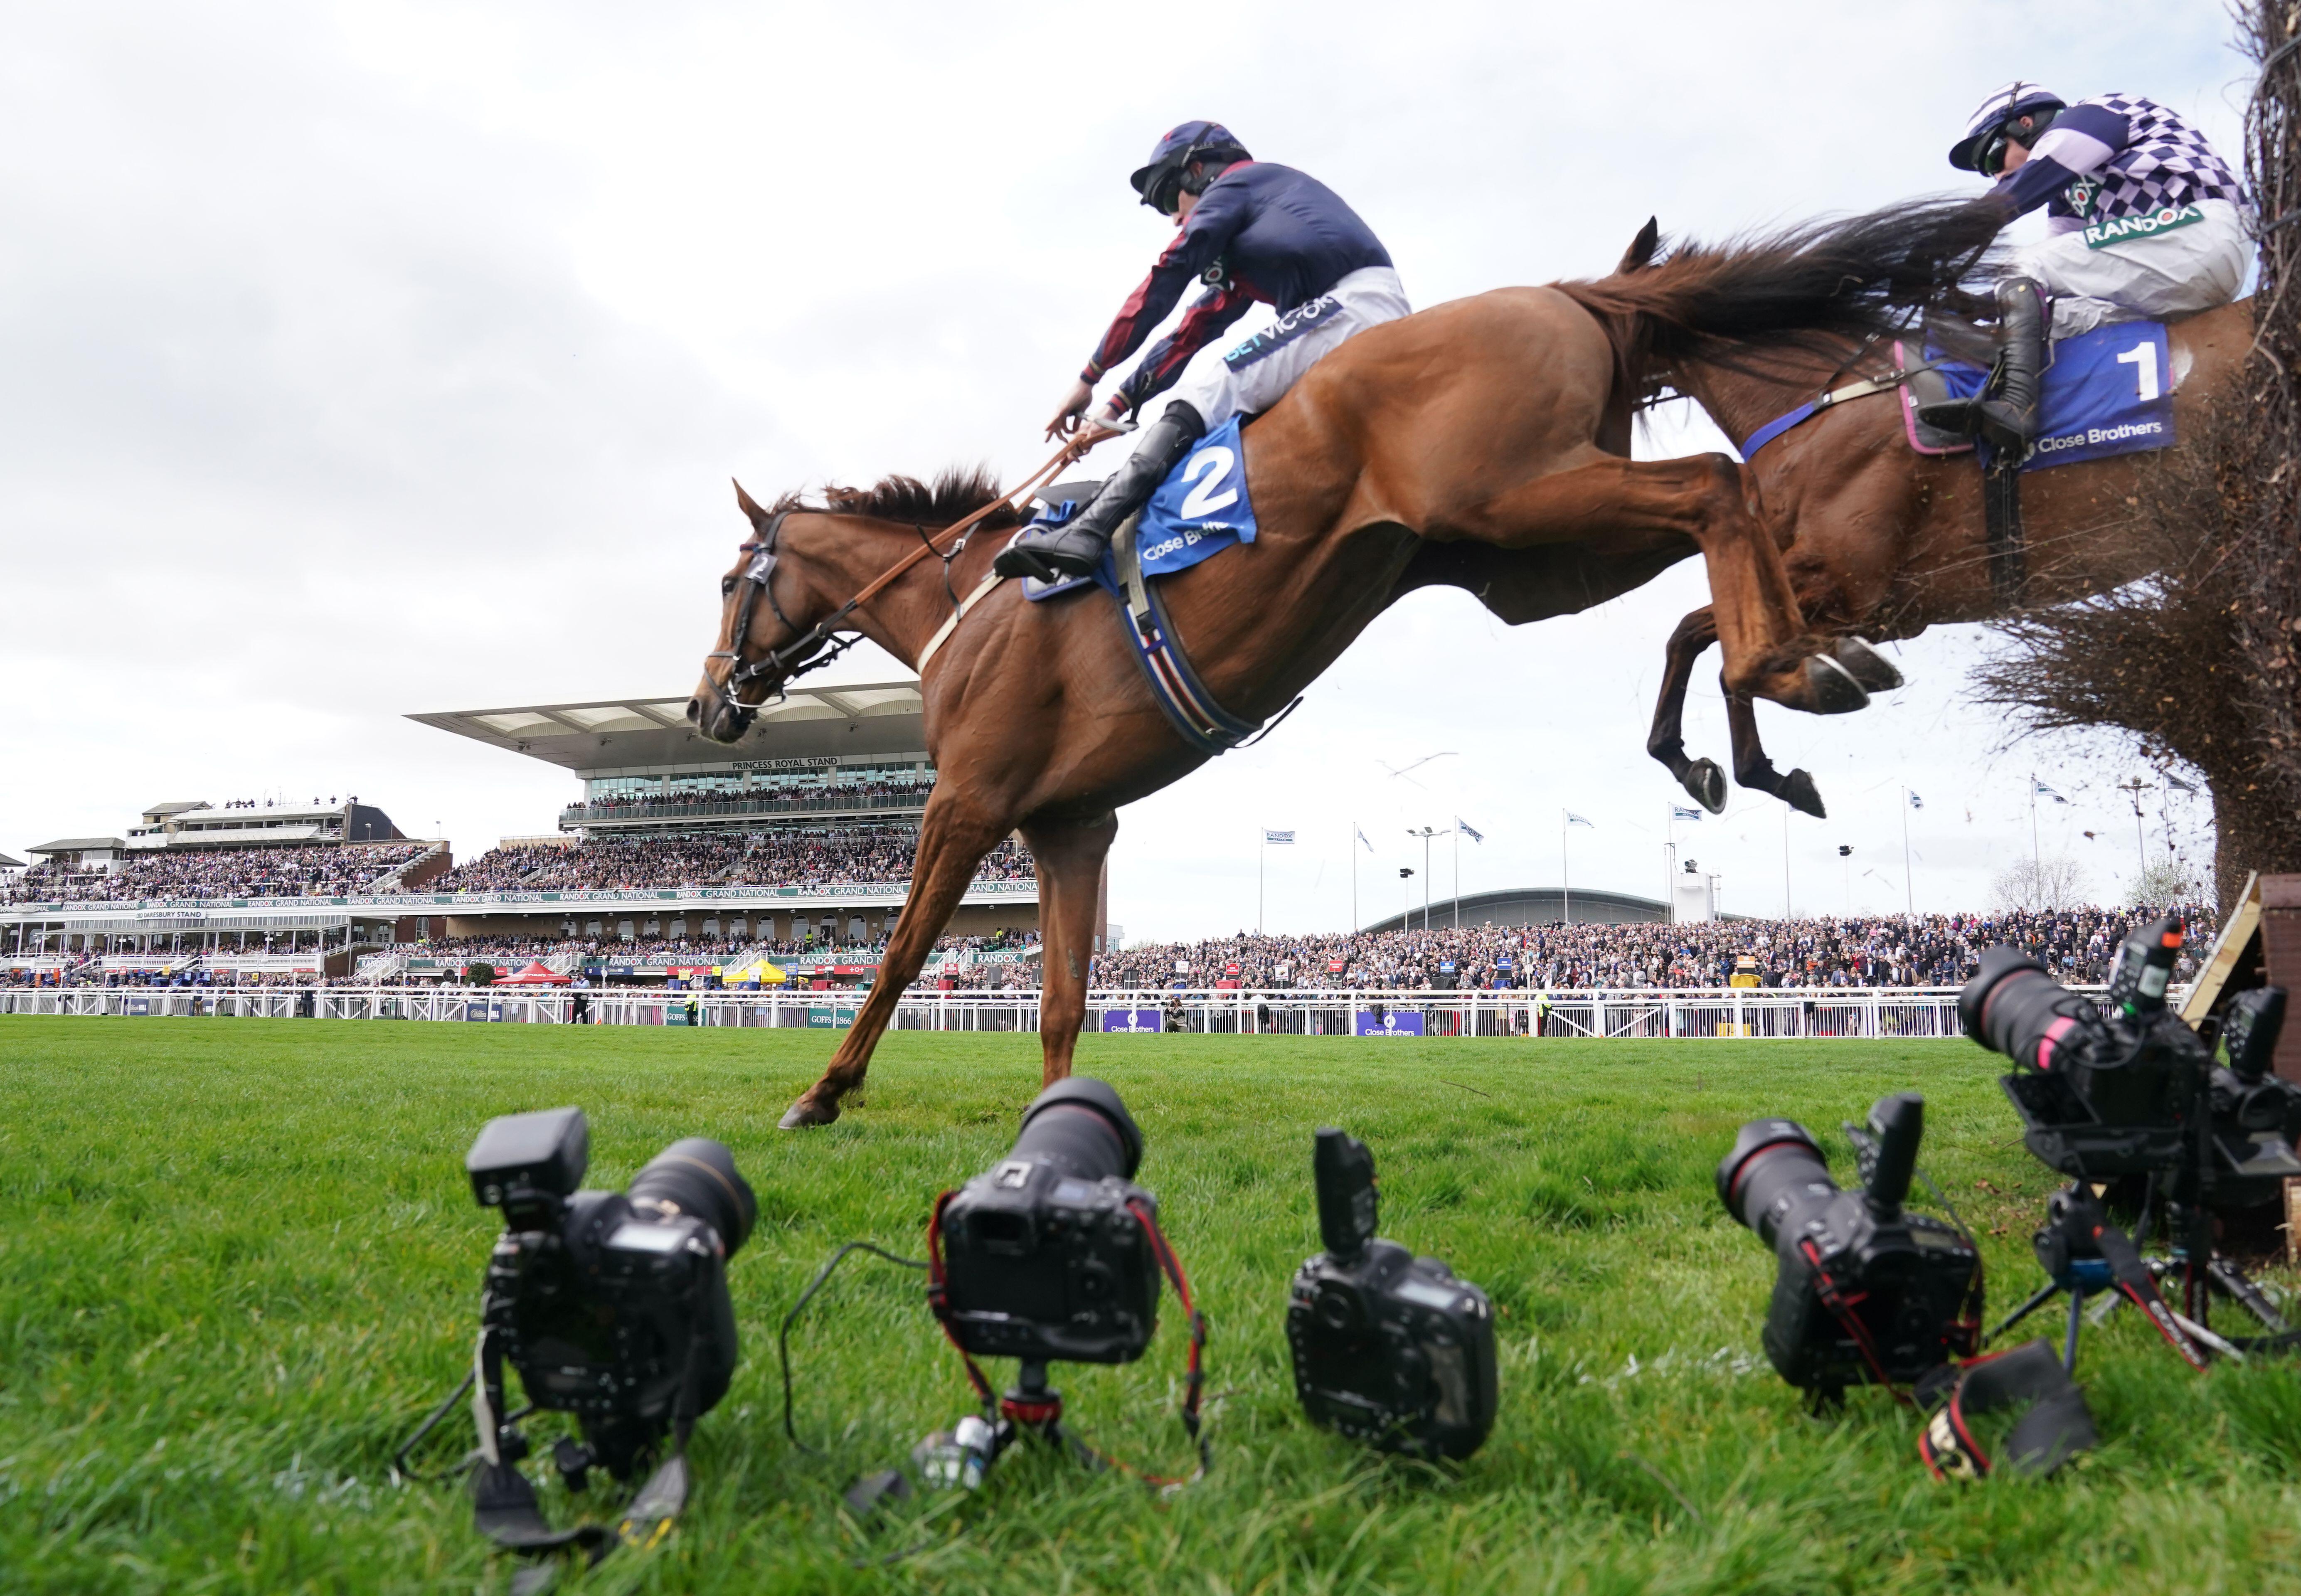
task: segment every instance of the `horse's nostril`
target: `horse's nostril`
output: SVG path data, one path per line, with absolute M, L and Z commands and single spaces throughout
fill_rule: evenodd
M 699 698 L 690 698 L 686 706 L 686 716 L 690 722 L 699 723 L 700 718 L 701 706 Z

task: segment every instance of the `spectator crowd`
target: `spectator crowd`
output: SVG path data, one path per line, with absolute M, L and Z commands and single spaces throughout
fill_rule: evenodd
M 916 780 L 837 781 L 772 787 L 692 791 L 628 791 L 603 794 L 567 806 L 570 813 L 596 816 L 641 811 L 653 815 L 724 812 L 728 806 L 847 808 L 883 803 L 909 806 L 925 802 L 933 787 L 932 773 L 920 773 Z
M 1211 987 L 1230 981 L 1243 988 L 1532 988 L 1559 990 L 1725 987 L 1745 956 L 1762 986 L 1956 986 L 1974 973 L 1981 949 L 2005 941 L 2032 951 L 2067 984 L 2099 983 L 2126 932 L 2167 910 L 2086 908 L 2061 911 L 1703 923 L 1452 927 L 1312 936 L 1239 934 L 1194 942 L 1140 946 L 1098 957 L 1092 984 L 1108 988 Z M 2213 907 L 2189 904 L 2171 910 L 2188 919 L 2191 948 L 2175 978 L 2186 981 L 2217 930 Z
M 425 890 L 433 892 L 637 889 L 720 886 L 807 886 L 849 882 L 903 882 L 909 878 L 917 840 L 915 824 L 887 823 L 640 837 L 591 838 L 573 847 L 548 843 L 499 847 L 426 884 Z M 1028 851 L 1010 837 L 986 856 L 975 872 L 976 880 L 1030 880 L 1034 873 Z
M 134 856 L 111 868 L 58 862 L 35 865 L 7 885 L 4 901 L 14 903 L 119 901 L 340 895 L 361 892 L 420 857 L 431 845 L 423 841 L 383 844 L 329 844 L 203 850 L 170 850 Z

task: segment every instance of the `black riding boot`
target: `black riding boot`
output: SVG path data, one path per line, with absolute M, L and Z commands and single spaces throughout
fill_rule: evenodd
M 1173 401 L 1117 472 L 1104 482 L 1092 502 L 1066 526 L 1029 534 L 998 555 L 993 569 L 998 574 L 1010 578 L 1034 577 L 1048 582 L 1092 573 L 1117 528 L 1145 504 L 1173 469 L 1205 433 L 1205 423 L 1195 408 L 1185 401 Z
M 1917 419 L 1927 425 L 1984 439 L 1999 450 L 2017 456 L 2027 452 L 2037 433 L 2046 341 L 2045 307 L 2039 285 L 2028 278 L 2011 278 L 1999 284 L 2000 319 L 1996 331 L 1999 351 L 1996 381 L 1979 397 L 1920 407 Z

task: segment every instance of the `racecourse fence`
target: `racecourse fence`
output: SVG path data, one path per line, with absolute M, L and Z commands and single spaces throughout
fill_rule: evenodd
M 1824 988 L 1820 989 L 1436 992 L 1429 990 L 1090 991 L 1084 1029 L 1090 1032 L 1245 1034 L 1627 1039 L 1921 1039 L 1960 1035 L 1954 988 Z M 456 987 L 262 987 L 239 988 L 0 988 L 0 1015 L 381 1020 L 564 1024 L 580 1023 L 632 1025 L 688 1024 L 718 1026 L 847 1028 L 866 998 L 863 992 L 682 991 L 627 988 L 573 991 Z M 1040 1028 L 1040 994 L 982 990 L 936 992 L 913 989 L 898 1000 L 893 1029 L 965 1032 L 1034 1032 Z

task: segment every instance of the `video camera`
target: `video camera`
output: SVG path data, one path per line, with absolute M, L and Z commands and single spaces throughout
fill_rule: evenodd
M 1313 1166 L 1324 1252 L 1306 1261 L 1293 1280 L 1286 1326 L 1298 1394 L 1313 1421 L 1386 1450 L 1457 1459 L 1474 1454 L 1490 1432 L 1497 1407 L 1496 1356 L 1492 1309 L 1485 1294 L 1435 1258 L 1415 1257 L 1396 1242 L 1376 1239 L 1378 1199 L 1368 1146 L 1331 1127 L 1316 1132 Z
M 1904 1207 L 1923 1129 L 1923 1099 L 1912 1093 L 1882 1099 L 1872 1109 L 1867 1132 L 1847 1124 L 1865 1180 L 1861 1191 L 1842 1191 L 1832 1179 L 1820 1146 L 1804 1126 L 1783 1118 L 1745 1124 L 1716 1174 L 1717 1191 L 1728 1213 L 1778 1251 L 1778 1272 L 1762 1339 L 1770 1359 L 1784 1379 L 1824 1404 L 1838 1401 L 1850 1383 L 1910 1383 L 1955 1357 L 1970 1356 L 1979 1345 L 1982 1311 L 1980 1259 L 1974 1241 L 1962 1228 Z

